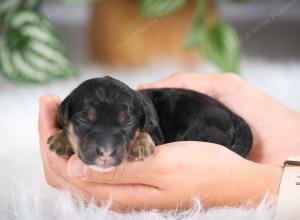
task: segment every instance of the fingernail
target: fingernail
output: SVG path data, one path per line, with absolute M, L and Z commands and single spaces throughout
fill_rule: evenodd
M 73 160 L 69 162 L 68 167 L 68 174 L 72 177 L 78 178 L 82 178 L 86 176 L 87 172 L 87 167 L 78 159 L 74 160 Z

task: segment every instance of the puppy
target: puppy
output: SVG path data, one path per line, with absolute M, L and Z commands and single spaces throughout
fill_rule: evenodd
M 48 139 L 48 144 L 51 150 L 57 154 L 69 157 L 75 153 L 88 166 L 99 171 L 106 172 L 111 170 L 122 163 L 126 158 L 141 159 L 146 157 L 153 153 L 155 146 L 176 141 L 204 141 L 222 145 L 244 157 L 249 154 L 252 144 L 252 135 L 249 127 L 246 122 L 219 102 L 206 95 L 186 89 L 153 89 L 138 91 L 133 90 L 123 83 L 110 77 L 104 77 L 87 80 L 77 87 L 62 103 L 58 111 L 58 124 L 62 129 Z

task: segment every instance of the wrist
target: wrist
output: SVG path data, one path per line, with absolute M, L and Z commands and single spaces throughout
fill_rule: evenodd
M 256 163 L 249 161 L 244 160 L 237 169 L 232 169 L 229 175 L 223 176 L 224 180 L 221 185 L 213 185 L 212 189 L 207 191 L 215 192 L 215 198 L 211 198 L 206 205 L 211 206 L 222 206 L 226 205 L 233 206 L 239 206 L 244 203 L 249 201 L 254 203 L 259 204 L 267 194 L 271 196 L 278 194 L 279 187 L 283 168 L 279 166 L 263 164 Z M 220 191 L 215 189 L 223 189 Z
M 260 164 L 254 163 L 252 169 L 251 173 L 249 176 L 248 181 L 253 184 L 252 189 L 252 199 L 257 202 L 261 202 L 261 201 L 267 193 L 270 195 L 278 195 L 278 194 L 283 168 L 279 166 L 264 164 Z M 249 190 L 251 186 L 249 184 Z
M 255 163 L 248 160 L 243 169 L 243 173 L 240 173 L 240 175 L 235 186 L 231 186 L 235 192 L 235 196 L 232 195 L 232 203 L 234 206 L 238 206 L 247 202 L 253 202 L 258 205 L 263 200 L 266 195 L 270 196 L 274 196 L 278 195 L 279 187 L 283 168 L 279 166 L 264 164 Z
M 280 138 L 284 141 L 276 147 L 275 143 L 272 143 L 275 149 L 277 149 L 274 153 L 274 157 L 275 159 L 275 155 L 279 155 L 276 157 L 280 157 L 280 161 L 279 159 L 278 161 L 281 165 L 287 158 L 296 156 L 300 156 L 300 147 L 299 149 L 300 143 L 300 137 L 298 133 L 300 129 L 300 114 L 296 112 L 292 111 L 290 111 L 290 115 L 289 113 L 285 118 L 285 124 L 280 125 L 284 128 L 280 134 Z M 280 146 L 284 144 L 284 154 L 282 151 L 282 146 Z M 275 142 L 279 140 L 275 138 Z

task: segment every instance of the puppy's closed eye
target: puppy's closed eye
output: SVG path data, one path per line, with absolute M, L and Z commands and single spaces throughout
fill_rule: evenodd
M 88 116 L 86 112 L 81 112 L 77 114 L 76 113 L 75 122 L 78 126 L 79 127 L 86 129 L 89 129 L 91 125 L 91 123 Z

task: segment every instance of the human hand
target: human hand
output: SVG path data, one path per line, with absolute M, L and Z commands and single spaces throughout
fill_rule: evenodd
M 289 109 L 271 97 L 265 94 L 241 79 L 237 76 L 229 73 L 219 74 L 180 73 L 178 73 L 157 82 L 141 85 L 139 89 L 171 87 L 182 88 L 189 89 L 204 93 L 218 100 L 234 112 L 245 119 L 249 124 L 253 134 L 254 140 L 253 147 L 248 158 L 256 162 L 281 165 L 287 158 L 291 156 L 300 155 L 300 137 L 299 133 L 300 127 L 300 114 Z
M 48 150 L 47 139 L 59 129 L 56 123 L 56 113 L 60 102 L 59 98 L 53 95 L 41 97 L 40 102 L 39 129 L 41 153 L 43 158 L 46 181 L 56 188 L 69 190 L 74 195 L 80 196 L 88 201 L 92 199 L 99 204 L 112 198 L 112 208 L 125 210 L 126 209 L 156 208 L 160 209 L 183 208 L 190 206 L 192 198 L 199 196 L 205 206 L 238 205 L 250 199 L 259 202 L 268 190 L 274 195 L 277 191 L 282 168 L 268 165 L 257 164 L 242 158 L 223 147 L 215 144 L 196 142 L 176 142 L 157 147 L 155 154 L 142 161 L 126 162 L 121 166 L 116 168 L 114 172 L 106 173 L 100 173 L 89 169 L 74 155 L 69 160 L 57 156 Z

